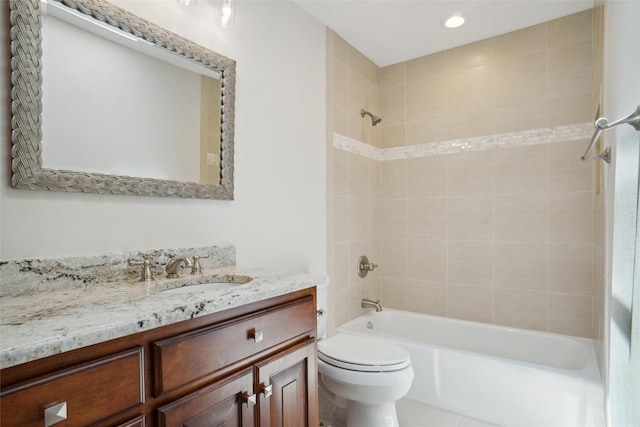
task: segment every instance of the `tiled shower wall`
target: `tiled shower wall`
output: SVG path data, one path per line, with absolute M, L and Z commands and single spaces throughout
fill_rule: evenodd
M 334 132 L 377 147 L 381 147 L 381 127 L 374 127 L 360 116 L 361 108 L 379 115 L 379 94 L 380 68 L 329 29 L 327 35 L 328 59 L 328 136 L 329 181 L 328 190 L 328 222 L 329 274 L 332 281 L 330 326 L 340 324 L 364 312 L 360 307 L 360 299 L 364 297 L 379 297 L 380 283 L 379 273 L 369 274 L 364 280 L 356 275 L 356 265 L 359 257 L 366 254 L 373 263 L 379 263 L 379 228 L 374 219 L 376 215 L 374 201 L 379 198 L 380 161 L 333 148 L 332 136 Z
M 337 325 L 359 314 L 360 297 L 381 297 L 384 306 L 478 321 L 592 337 L 594 328 L 594 200 L 594 164 L 578 161 L 587 141 L 569 141 L 550 144 L 504 148 L 380 162 L 338 149 L 332 151 L 333 253 L 332 262 L 334 320 Z M 365 62 L 353 48 L 331 31 L 332 48 L 333 131 L 383 149 L 527 130 L 591 121 L 594 113 L 593 14 L 588 11 L 480 42 L 381 69 L 376 85 L 375 65 Z M 381 267 L 363 281 L 355 274 L 357 257 L 364 253 Z M 363 105 L 383 117 L 382 135 L 358 114 Z

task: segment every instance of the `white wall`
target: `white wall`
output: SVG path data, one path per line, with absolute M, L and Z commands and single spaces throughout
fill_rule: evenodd
M 142 249 L 191 246 L 225 242 L 236 244 L 239 264 L 324 273 L 326 269 L 325 216 L 325 28 L 291 1 L 239 2 L 236 6 L 235 27 L 224 31 L 216 25 L 220 3 L 201 0 L 196 8 L 185 8 L 173 0 L 135 1 L 118 0 L 114 3 L 237 61 L 235 180 L 235 201 L 220 201 L 154 198 L 13 190 L 10 186 L 10 130 L 8 104 L 9 82 L 6 76 L 1 86 L 0 125 L 5 138 L 0 150 L 0 259 L 11 259 L 84 255 Z M 7 71 L 7 29 L 3 28 L 0 52 L 0 66 Z M 3 26 L 8 22 L 8 2 L 2 1 L 0 18 Z
M 633 315 L 636 323 L 640 322 L 640 306 L 631 311 L 635 280 L 635 293 L 640 291 L 637 263 L 640 255 L 637 224 L 638 190 L 638 163 L 640 134 L 627 124 L 605 131 L 606 143 L 612 146 L 614 162 L 607 170 L 607 275 L 609 279 L 607 301 L 607 361 L 605 375 L 607 387 L 608 425 L 612 427 L 640 426 L 640 344 L 637 324 L 634 333 L 631 327 Z M 604 115 L 612 120 L 626 116 L 632 112 L 640 102 L 640 1 L 609 0 L 606 5 L 604 76 Z M 632 332 L 636 341 L 632 343 Z

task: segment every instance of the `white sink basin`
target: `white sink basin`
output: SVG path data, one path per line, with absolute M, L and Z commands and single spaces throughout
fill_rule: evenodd
M 200 292 L 204 291 L 219 290 L 237 286 L 237 284 L 231 283 L 208 283 L 204 284 L 187 285 L 180 287 L 160 291 L 164 294 L 186 294 Z
M 179 294 L 187 294 L 208 291 L 225 289 L 242 285 L 251 281 L 253 277 L 241 275 L 229 274 L 228 275 L 216 276 L 210 283 L 198 284 L 186 284 L 182 286 L 173 287 L 161 290 L 162 293 Z

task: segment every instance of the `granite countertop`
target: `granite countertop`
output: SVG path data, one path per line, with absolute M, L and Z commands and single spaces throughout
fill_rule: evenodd
M 26 294 L 0 297 L 0 368 L 5 368 L 52 355 L 228 309 L 307 288 L 323 283 L 327 280 L 325 276 L 264 270 L 230 266 L 205 270 L 202 275 L 191 276 L 183 273 L 183 277 L 176 279 L 162 279 L 150 282 L 128 281 L 105 283 L 99 285 L 32 292 Z M 182 293 L 161 292 L 162 290 L 197 283 L 217 282 L 225 275 L 227 280 L 237 275 L 253 277 L 250 282 L 217 289 Z

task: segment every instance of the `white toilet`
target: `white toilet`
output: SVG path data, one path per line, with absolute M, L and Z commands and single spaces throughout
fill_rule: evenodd
M 326 339 L 326 309 L 328 302 L 328 285 L 317 287 L 318 307 L 325 312 L 318 317 L 318 367 L 321 385 L 334 395 L 333 402 L 337 405 L 346 406 L 346 427 L 399 427 L 395 406 L 395 402 L 408 394 L 414 376 L 409 353 L 398 345 L 378 337 L 339 333 Z

